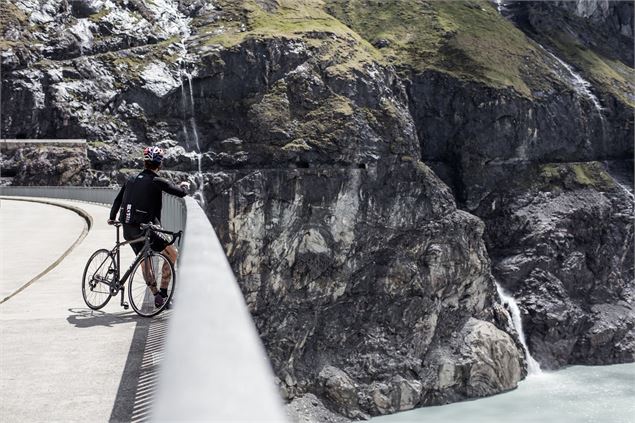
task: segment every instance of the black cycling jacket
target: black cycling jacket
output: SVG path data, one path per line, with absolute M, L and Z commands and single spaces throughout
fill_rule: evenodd
M 119 221 L 123 223 L 138 225 L 139 224 L 152 222 L 159 223 L 161 214 L 162 204 L 162 191 L 180 197 L 186 196 L 187 192 L 164 178 L 159 177 L 155 172 L 146 169 L 136 176 L 130 177 L 123 186 L 115 199 L 110 212 L 110 219 L 114 220 L 118 210 L 121 209 Z

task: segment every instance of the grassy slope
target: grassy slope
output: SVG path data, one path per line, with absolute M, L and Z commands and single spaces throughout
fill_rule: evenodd
M 7 40 L 4 36 L 5 32 L 11 28 L 17 28 L 21 29 L 30 27 L 27 15 L 21 10 L 13 4 L 6 0 L 2 0 L 0 3 L 0 50 L 7 50 L 13 47 L 20 46 L 24 44 L 21 40 L 16 41 L 12 40 Z
M 310 47 L 319 49 L 323 62 L 333 62 L 332 71 L 344 71 L 375 61 L 381 60 L 381 55 L 365 40 L 354 31 L 332 16 L 325 12 L 323 2 L 319 0 L 278 0 L 278 6 L 268 11 L 253 0 L 220 0 L 215 3 L 222 8 L 224 17 L 221 25 L 218 21 L 211 24 L 203 22 L 193 22 L 198 28 L 197 45 L 221 45 L 227 48 L 237 45 L 248 39 L 260 39 L 277 37 L 291 39 L 301 39 Z
M 532 89 L 541 89 L 544 82 L 542 77 L 547 71 L 541 60 L 541 54 L 522 32 L 501 16 L 487 0 L 461 1 L 388 0 L 384 1 L 362 0 L 327 0 L 327 10 L 352 27 L 375 46 L 379 40 L 386 40 L 390 44 L 381 50 L 391 62 L 419 71 L 433 69 L 448 73 L 462 79 L 475 80 L 497 87 L 511 87 L 524 96 L 530 96 Z
M 418 71 L 433 69 L 449 73 L 461 79 L 479 81 L 495 87 L 511 87 L 521 94 L 530 97 L 533 89 L 545 89 L 547 68 L 542 63 L 541 54 L 523 33 L 499 15 L 487 0 L 457 1 L 390 0 L 278 0 L 278 6 L 268 12 L 254 0 L 231 1 L 221 0 L 219 4 L 224 12 L 223 30 L 219 30 L 219 22 L 201 25 L 199 35 L 207 45 L 214 44 L 231 47 L 249 38 L 277 37 L 300 38 L 306 41 L 312 40 L 311 33 L 331 33 L 332 54 L 336 56 L 353 47 L 356 53 L 345 61 L 348 66 L 355 66 L 371 60 L 389 62 Z M 379 49 L 371 46 L 381 40 L 387 40 L 390 46 Z M 326 55 L 325 59 L 337 59 Z
M 388 60 L 398 65 L 405 66 L 418 71 L 433 69 L 451 74 L 459 78 L 479 81 L 495 87 L 511 87 L 524 96 L 531 96 L 531 91 L 546 89 L 554 75 L 545 64 L 544 53 L 521 31 L 501 16 L 487 0 L 445 1 L 401 0 L 327 0 L 327 10 L 355 30 L 374 45 L 380 40 L 387 40 L 390 44 L 381 50 Z M 561 51 L 563 58 L 581 70 L 594 84 L 611 93 L 630 106 L 635 106 L 635 71 L 619 61 L 605 57 L 599 52 L 587 49 L 564 28 L 550 34 L 546 34 L 551 44 Z
M 198 44 L 230 47 L 250 38 L 283 37 L 301 39 L 311 46 L 319 49 L 324 61 L 334 63 L 330 70 L 343 73 L 372 61 L 387 61 L 419 72 L 430 69 L 448 73 L 460 79 L 478 81 L 497 88 L 509 87 L 530 98 L 532 91 L 548 89 L 552 74 L 544 63 L 543 53 L 519 30 L 501 16 L 487 0 L 444 1 L 402 0 L 218 0 L 214 3 L 222 9 L 222 19 L 210 21 L 200 17 L 193 20 L 198 29 Z M 586 49 L 563 29 L 545 36 L 561 52 L 564 59 L 583 71 L 586 77 L 627 104 L 635 105 L 633 93 L 635 76 L 633 69 L 615 60 L 611 60 L 592 50 Z M 9 2 L 2 2 L 0 26 L 28 27 L 28 18 L 16 7 Z M 145 59 L 136 60 L 116 53 L 120 62 L 137 61 L 142 65 Z M 388 40 L 388 46 L 380 49 L 373 47 L 380 40 Z M 1 46 L 9 49 L 15 42 L 0 40 Z M 156 50 L 162 50 L 167 43 L 157 46 Z M 271 8 L 260 6 L 267 3 L 275 6 Z M 92 16 L 97 22 L 101 16 Z
M 591 49 L 586 48 L 579 43 L 565 31 L 549 34 L 550 43 L 558 49 L 563 59 L 582 71 L 586 78 L 592 81 L 594 85 L 599 86 L 604 90 L 613 94 L 624 103 L 631 107 L 635 107 L 635 70 L 618 60 L 610 59 Z
M 298 38 L 323 48 L 325 60 L 344 63 L 342 71 L 372 61 L 385 61 L 419 72 L 432 69 L 450 74 L 460 79 L 476 81 L 498 88 L 510 87 L 523 96 L 531 97 L 534 90 L 549 90 L 555 78 L 543 51 L 519 29 L 500 15 L 488 0 L 276 0 L 217 0 L 225 16 L 231 18 L 219 22 L 203 25 L 199 28 L 207 44 L 220 44 L 226 47 L 233 46 L 249 38 L 283 37 Z M 584 48 L 562 28 L 559 33 L 549 35 L 553 44 L 563 53 L 563 58 L 580 69 L 595 84 L 612 93 L 627 104 L 633 105 L 635 99 L 632 95 L 635 76 L 634 70 L 618 61 L 609 59 L 599 53 Z M 311 32 L 333 35 L 327 44 L 318 37 L 310 37 Z M 388 46 L 378 49 L 373 47 L 379 40 L 387 40 Z M 259 4 L 278 4 L 268 11 Z M 331 47 L 324 49 L 325 43 Z
M 611 35 L 601 28 L 596 27 L 587 20 L 570 14 L 558 8 L 536 8 L 532 10 L 533 19 L 539 26 L 533 36 L 542 44 L 557 50 L 560 57 L 573 66 L 592 82 L 595 88 L 612 94 L 618 99 L 631 107 L 635 107 L 635 69 L 625 64 L 618 59 L 619 53 L 611 50 L 616 45 L 608 39 Z

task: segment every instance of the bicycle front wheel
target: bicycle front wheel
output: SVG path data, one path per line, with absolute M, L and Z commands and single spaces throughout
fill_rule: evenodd
M 135 265 L 130 278 L 128 293 L 130 304 L 137 314 L 146 317 L 151 317 L 158 314 L 167 307 L 173 295 L 175 284 L 175 274 L 173 265 L 167 256 L 162 253 L 151 251 L 149 255 Z M 165 296 L 157 295 L 163 287 L 168 294 Z
M 105 249 L 99 249 L 89 259 L 84 270 L 82 282 L 82 295 L 87 306 L 94 310 L 100 309 L 106 305 L 111 297 L 110 287 L 116 276 L 116 267 L 115 262 L 109 251 Z

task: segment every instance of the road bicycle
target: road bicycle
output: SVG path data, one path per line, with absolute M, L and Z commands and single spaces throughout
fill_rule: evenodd
M 82 295 L 87 306 L 94 310 L 98 310 L 102 308 L 121 291 L 121 300 L 120 305 L 127 310 L 129 305 L 124 301 L 125 284 L 129 277 L 128 296 L 130 304 L 136 313 L 144 317 L 150 317 L 155 316 L 168 307 L 175 289 L 175 274 L 174 265 L 164 253 L 151 250 L 151 237 L 157 237 L 159 233 L 171 236 L 171 241 L 165 246 L 175 244 L 181 237 L 183 231 L 175 232 L 164 230 L 158 226 L 150 224 L 143 224 L 139 226 L 144 233 L 141 237 L 120 243 L 120 222 L 116 221 L 112 223 L 116 228 L 116 244 L 112 250 L 100 249 L 94 252 L 87 262 L 83 275 L 82 284 Z M 137 255 L 128 270 L 120 278 L 120 248 L 125 245 L 144 241 L 143 248 Z M 159 288 L 167 288 L 167 296 L 161 304 L 155 304 L 155 294 Z

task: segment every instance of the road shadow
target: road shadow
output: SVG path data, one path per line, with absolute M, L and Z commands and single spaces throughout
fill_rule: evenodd
M 67 322 L 78 328 L 88 328 L 98 326 L 102 326 L 111 327 L 115 325 L 137 321 L 137 322 L 146 320 L 132 311 L 116 313 L 108 313 L 98 310 L 94 310 L 87 308 L 69 308 L 68 310 L 71 314 L 66 318 Z
M 109 421 L 114 422 L 145 422 L 150 421 L 154 396 L 158 382 L 159 364 L 162 360 L 164 341 L 171 310 L 165 310 L 159 316 L 152 318 L 144 318 L 133 312 L 107 313 L 86 308 L 69 308 L 70 315 L 66 318 L 68 322 L 78 328 L 86 328 L 98 326 L 112 327 L 119 324 L 136 322 L 135 329 Z
M 115 401 L 109 422 L 146 422 L 150 421 L 156 388 L 158 386 L 159 366 L 163 356 L 163 347 L 171 310 L 167 310 L 154 318 L 139 318 L 135 330 Z

